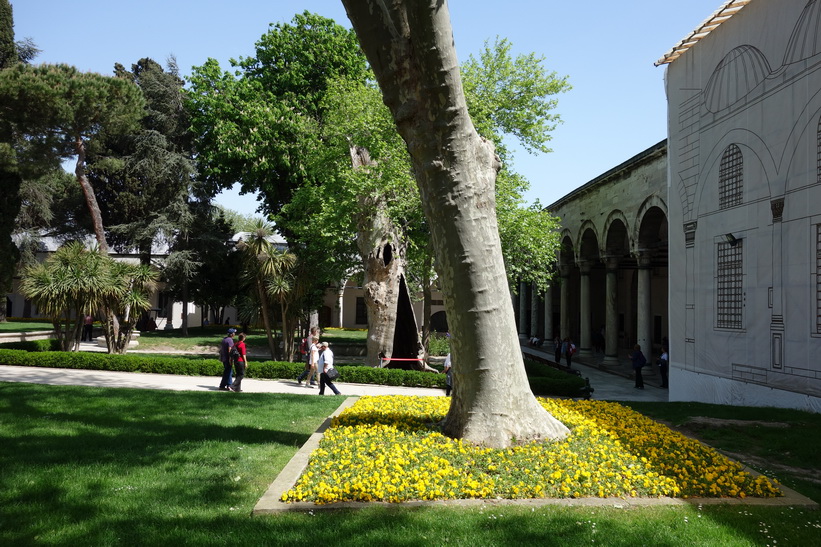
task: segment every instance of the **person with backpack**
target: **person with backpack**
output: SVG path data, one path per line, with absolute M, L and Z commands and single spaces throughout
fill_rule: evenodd
M 232 383 L 232 363 L 230 354 L 234 344 L 233 337 L 237 330 L 233 328 L 229 328 L 226 335 L 221 342 L 220 351 L 220 360 L 224 366 L 224 372 L 219 385 L 219 390 L 228 391 Z

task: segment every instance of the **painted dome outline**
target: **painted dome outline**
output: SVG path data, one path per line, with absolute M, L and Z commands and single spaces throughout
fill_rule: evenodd
M 766 79 L 772 73 L 769 64 L 763 53 L 752 45 L 741 45 L 730 51 L 718 64 L 712 74 L 704 91 L 704 102 L 707 109 L 711 112 L 716 113 L 734 104 L 748 95 Z
M 787 65 L 807 59 L 821 53 L 821 33 L 818 32 L 821 27 L 821 3 L 816 0 L 810 0 L 803 10 L 797 22 L 789 41 L 785 55 L 783 64 Z

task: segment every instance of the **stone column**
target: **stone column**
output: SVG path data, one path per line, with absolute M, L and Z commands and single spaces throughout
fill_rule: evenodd
M 519 330 L 519 335 L 520 339 L 527 339 L 529 330 L 527 325 L 528 321 L 527 310 L 527 283 L 522 281 L 519 285 Z
M 617 257 L 605 257 L 606 273 L 606 312 L 605 335 L 605 355 L 602 365 L 618 365 L 618 329 L 617 306 L 618 297 L 617 292 L 617 275 L 619 260 Z
M 343 305 L 344 301 L 344 294 L 345 286 L 348 280 L 342 280 L 339 284 L 337 288 L 337 303 L 336 310 L 337 314 L 336 321 L 336 326 L 342 328 L 344 315 L 343 314 L 344 309 Z M 330 322 L 333 324 L 333 321 Z
M 538 328 L 539 294 L 538 288 L 534 282 L 531 287 L 531 302 L 530 325 L 529 333 L 531 337 L 539 335 Z
M 639 267 L 637 289 L 637 342 L 640 346 L 648 362 L 652 362 L 651 356 L 652 350 L 652 328 L 650 283 L 651 273 L 651 257 L 649 253 L 641 252 L 638 257 L 638 263 Z
M 560 291 L 560 336 L 562 340 L 569 336 L 570 328 L 570 319 L 568 311 L 569 299 L 569 284 L 570 266 L 559 266 L 559 271 L 561 280 Z
M 553 317 L 552 308 L 552 282 L 547 288 L 544 295 L 544 324 L 543 339 L 546 341 L 552 341 L 554 337 Z
M 580 261 L 579 266 L 581 274 L 580 293 L 580 327 L 579 356 L 588 358 L 592 356 L 591 317 L 590 292 L 590 276 L 591 264 L 587 261 Z

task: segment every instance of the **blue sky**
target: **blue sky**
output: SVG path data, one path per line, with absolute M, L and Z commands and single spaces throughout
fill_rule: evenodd
M 449 0 L 456 48 L 460 61 L 479 54 L 485 41 L 504 36 L 512 42 L 514 53 L 536 53 L 544 57 L 548 69 L 568 76 L 573 89 L 559 97 L 558 111 L 564 121 L 553 134 L 552 153 L 533 156 L 521 151 L 514 156 L 514 167 L 531 182 L 528 201 L 539 199 L 545 206 L 666 137 L 666 100 L 664 92 L 664 68 L 652 64 L 722 5 L 724 0 L 589 0 L 585 2 L 562 0 L 507 0 L 499 3 L 488 0 Z M 142 0 L 138 2 L 110 0 L 11 0 L 14 12 L 16 39 L 31 37 L 42 51 L 35 63 L 68 63 L 82 70 L 111 74 L 115 62 L 128 66 L 145 56 L 163 64 L 173 54 L 184 77 L 209 57 L 219 60 L 222 68 L 229 68 L 228 59 L 252 55 L 254 44 L 272 23 L 290 21 L 295 13 L 308 10 L 333 19 L 343 26 L 351 27 L 340 0 L 235 0 L 231 2 L 212 0 Z M 228 191 L 217 199 L 223 205 L 246 214 L 254 212 L 255 198 Z

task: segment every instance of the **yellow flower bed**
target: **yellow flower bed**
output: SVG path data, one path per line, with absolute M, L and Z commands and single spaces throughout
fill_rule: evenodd
M 531 443 L 506 449 L 489 449 L 465 444 L 439 434 L 435 424 L 445 417 L 451 401 L 446 397 L 366 396 L 335 418 L 295 487 L 281 495 L 282 501 L 313 501 L 320 504 L 342 501 L 390 501 L 481 498 L 610 497 L 663 496 L 686 497 L 768 497 L 781 495 L 776 482 L 741 471 L 741 466 L 709 448 L 614 402 L 539 399 L 544 407 L 573 431 L 564 441 Z

